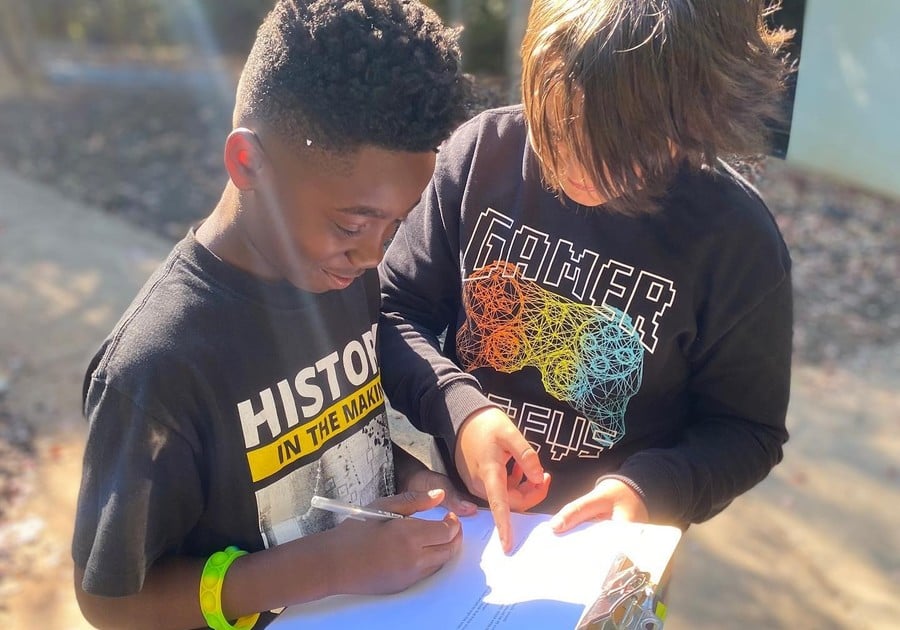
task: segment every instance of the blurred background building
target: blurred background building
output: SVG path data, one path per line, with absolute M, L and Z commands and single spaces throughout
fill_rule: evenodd
M 900 197 L 900 177 L 894 176 L 895 165 L 900 163 L 900 126 L 895 122 L 900 103 L 900 3 L 890 0 L 782 0 L 782 8 L 772 20 L 798 32 L 791 52 L 801 59 L 794 103 L 793 134 L 787 159 L 800 167 L 809 168 L 885 194 Z M 238 60 L 246 53 L 259 22 L 272 3 L 257 0 L 4 0 L 0 4 L 0 59 L 9 72 L 32 84 L 48 80 L 103 80 L 103 71 L 86 63 L 98 59 L 90 53 L 113 50 L 133 59 L 180 60 L 202 70 L 206 83 L 218 80 L 221 99 L 229 101 L 233 74 L 223 74 L 222 56 Z M 527 0 L 427 0 L 447 21 L 463 26 L 464 63 L 468 71 L 484 78 L 494 91 L 489 103 L 518 101 L 518 49 L 530 4 Z M 776 154 L 783 158 L 789 128 L 783 126 L 776 134 Z M 166 76 L 158 73 L 142 80 L 164 81 Z M 107 82 L 118 78 L 108 68 Z

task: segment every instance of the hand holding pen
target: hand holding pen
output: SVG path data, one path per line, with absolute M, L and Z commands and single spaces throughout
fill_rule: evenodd
M 452 512 L 437 521 L 406 517 L 415 513 L 437 507 L 446 498 L 443 488 L 426 492 L 412 491 L 379 499 L 370 506 L 363 507 L 339 501 L 315 499 L 314 506 L 349 517 L 332 530 L 323 533 L 328 540 L 335 534 L 339 553 L 346 554 L 342 563 L 334 565 L 341 568 L 339 578 L 345 593 L 395 593 L 436 572 L 459 551 L 462 540 L 462 530 L 458 517 Z
M 328 511 L 338 515 L 357 520 L 370 520 L 383 521 L 397 519 L 408 518 L 401 514 L 367 507 L 359 506 L 345 501 L 318 496 L 313 496 L 311 500 L 312 507 Z

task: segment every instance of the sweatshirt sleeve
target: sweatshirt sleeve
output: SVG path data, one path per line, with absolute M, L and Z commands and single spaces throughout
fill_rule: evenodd
M 691 412 L 690 423 L 677 444 L 670 448 L 654 448 L 641 451 L 629 457 L 612 477 L 619 478 L 639 492 L 645 500 L 652 521 L 684 525 L 709 519 L 723 509 L 737 496 L 761 481 L 782 458 L 782 446 L 788 438 L 785 420 L 789 396 L 792 335 L 792 291 L 788 261 L 781 281 L 721 334 L 703 344 L 703 349 L 692 358 L 692 373 L 688 387 Z
M 483 393 L 476 379 L 463 371 L 440 349 L 440 338 L 449 328 L 452 335 L 461 306 L 459 237 L 460 209 L 468 166 L 472 159 L 467 136 L 475 132 L 473 124 L 469 122 L 442 149 L 434 177 L 421 202 L 402 224 L 379 268 L 382 294 L 382 308 L 379 327 L 379 356 L 385 393 L 392 407 L 406 415 L 416 428 L 446 440 L 452 454 L 459 425 L 471 412 L 493 405 Z

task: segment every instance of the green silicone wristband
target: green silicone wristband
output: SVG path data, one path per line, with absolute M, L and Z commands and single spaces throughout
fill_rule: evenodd
M 199 591 L 199 600 L 201 611 L 208 626 L 214 630 L 249 630 L 255 625 L 260 613 L 240 617 L 233 626 L 225 617 L 222 610 L 221 594 L 225 576 L 228 569 L 235 559 L 248 553 L 233 546 L 229 546 L 225 550 L 213 553 L 206 562 L 201 575 Z

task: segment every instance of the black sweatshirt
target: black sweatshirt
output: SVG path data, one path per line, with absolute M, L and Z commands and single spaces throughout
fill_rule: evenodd
M 492 404 L 504 410 L 538 452 L 544 468 L 553 475 L 549 497 L 535 509 L 549 513 L 590 490 L 600 477 L 611 476 L 626 482 L 643 497 L 653 522 L 685 524 L 706 520 L 765 477 L 782 458 L 790 377 L 792 310 L 789 254 L 770 213 L 758 194 L 724 164 L 697 172 L 682 171 L 672 183 L 659 212 L 633 218 L 556 197 L 542 185 L 537 159 L 528 145 L 521 106 L 487 111 L 461 127 L 441 149 L 435 176 L 420 205 L 403 224 L 381 265 L 382 305 L 379 351 L 385 391 L 392 405 L 422 430 L 435 435 L 451 471 L 456 431 L 468 414 Z

